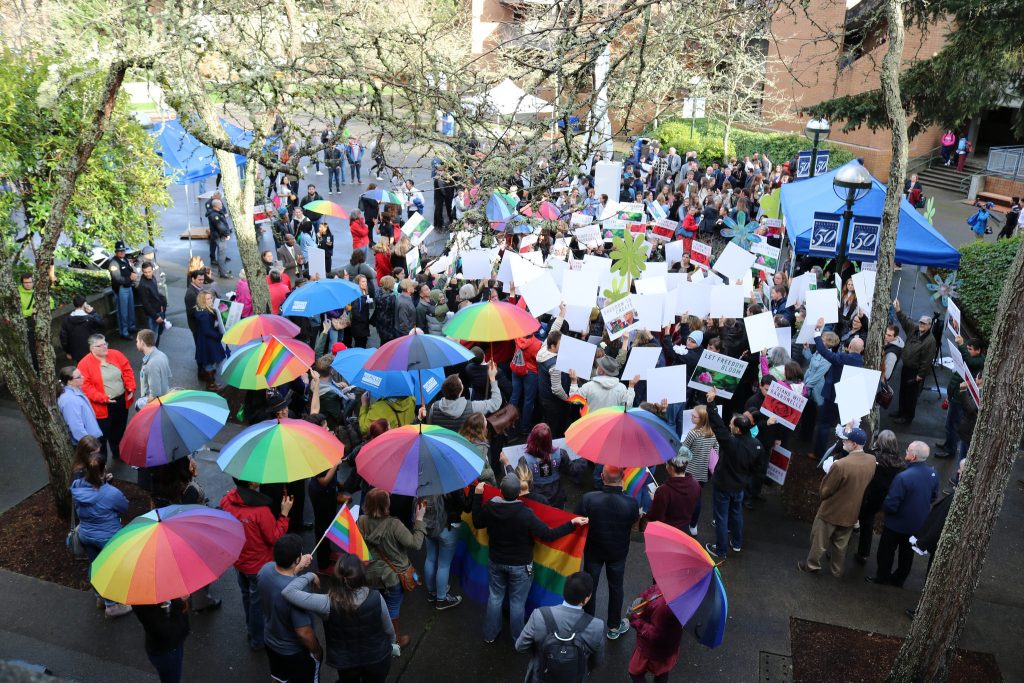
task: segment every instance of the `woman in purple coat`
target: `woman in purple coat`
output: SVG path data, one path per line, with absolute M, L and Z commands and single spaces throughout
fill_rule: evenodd
M 654 683 L 668 683 L 669 674 L 677 662 L 683 630 L 682 626 L 666 602 L 659 586 L 655 583 L 641 594 L 634 603 L 629 612 L 629 620 L 636 632 L 636 645 L 628 666 L 628 673 L 634 683 L 646 683 L 648 673 L 654 675 Z

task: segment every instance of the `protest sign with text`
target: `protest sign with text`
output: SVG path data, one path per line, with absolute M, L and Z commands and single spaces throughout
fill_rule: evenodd
M 741 379 L 747 368 L 747 362 L 708 350 L 704 350 L 690 379 L 687 386 L 702 391 L 710 391 L 713 387 L 722 398 L 732 398 L 734 391 L 738 388 Z
M 776 418 L 777 422 L 794 431 L 808 400 L 800 393 L 788 388 L 776 381 L 771 384 L 762 404 L 760 412 L 765 415 Z

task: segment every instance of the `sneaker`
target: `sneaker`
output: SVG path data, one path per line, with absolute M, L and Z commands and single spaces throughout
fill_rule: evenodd
M 810 574 L 817 574 L 819 570 L 815 570 L 808 567 L 804 561 L 798 561 L 797 566 L 799 571 Z
M 706 543 L 704 547 L 711 557 L 716 558 L 724 558 L 725 554 L 719 551 L 716 546 L 710 543 Z
M 735 546 L 731 541 L 729 545 L 729 546 L 732 551 L 737 553 L 741 552 L 741 547 Z
M 127 615 L 133 611 L 131 605 L 117 604 L 106 606 L 104 616 L 108 619 L 112 619 Z
M 630 625 L 627 619 L 622 619 L 617 628 L 612 628 L 608 629 L 606 635 L 609 640 L 615 640 L 630 630 Z
M 464 599 L 460 596 L 449 594 L 446 598 L 437 600 L 436 605 L 436 610 L 446 610 L 457 606 L 461 604 Z
M 318 170 L 316 172 L 317 177 L 318 176 L 322 176 L 324 175 L 322 171 Z
M 696 526 L 689 526 L 688 531 L 691 536 L 697 536 L 698 534 L 698 527 Z
M 436 603 L 437 599 L 436 594 L 428 592 L 427 595 L 427 599 L 428 603 Z

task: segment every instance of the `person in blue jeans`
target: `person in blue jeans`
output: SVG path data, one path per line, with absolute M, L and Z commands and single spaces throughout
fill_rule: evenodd
M 507 593 L 509 599 L 510 627 L 513 643 L 517 640 L 524 627 L 525 617 L 525 605 L 532 581 L 533 538 L 551 541 L 571 533 L 575 527 L 589 523 L 586 517 L 577 517 L 557 527 L 549 528 L 519 498 L 521 488 L 519 478 L 510 474 L 503 478 L 500 486 L 501 496 L 483 502 L 484 483 L 479 483 L 472 498 L 472 516 L 475 527 L 489 530 L 489 593 L 483 632 L 485 642 L 494 643 L 501 630 L 502 607 Z
M 126 255 L 126 244 L 122 241 L 118 241 L 115 246 L 115 255 L 108 264 L 111 280 L 111 286 L 117 301 L 117 312 L 119 333 L 123 339 L 129 339 L 136 331 L 134 289 L 138 283 L 138 275 Z
M 181 683 L 183 670 L 184 643 L 190 632 L 188 602 L 181 597 L 158 605 L 136 605 L 133 612 L 142 624 L 145 632 L 145 649 L 147 656 L 157 672 L 161 683 Z
M 740 552 L 743 544 L 743 505 L 744 492 L 761 457 L 763 447 L 759 441 L 751 435 L 752 423 L 744 414 L 735 414 L 727 426 L 713 406 L 718 393 L 713 389 L 707 393 L 707 400 L 709 423 L 719 445 L 719 460 L 712 477 L 713 489 L 713 511 L 716 529 L 715 544 L 706 543 L 705 548 L 712 557 L 724 558 L 730 548 L 733 552 Z
M 449 593 L 449 578 L 451 564 L 455 554 L 462 520 L 462 513 L 470 511 L 469 500 L 462 488 L 441 496 L 435 496 L 428 499 L 425 518 L 426 534 L 426 554 L 424 570 L 428 602 L 433 603 L 438 610 L 445 610 L 460 605 L 463 597 Z

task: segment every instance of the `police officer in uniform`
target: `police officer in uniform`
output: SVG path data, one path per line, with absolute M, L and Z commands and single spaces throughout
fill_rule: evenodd
M 219 277 L 224 278 L 231 277 L 231 271 L 225 271 L 224 267 L 219 258 L 222 242 L 226 242 L 230 237 L 231 231 L 222 201 L 216 195 L 210 201 L 206 215 L 208 220 L 209 232 L 210 266 L 216 265 Z M 226 253 L 224 253 L 224 263 L 229 260 Z
M 120 336 L 124 339 L 131 339 L 136 332 L 134 289 L 138 281 L 138 276 L 125 253 L 126 249 L 124 242 L 119 240 L 115 245 L 115 255 L 111 260 L 108 267 L 111 279 L 111 284 L 117 303 L 118 324 Z

